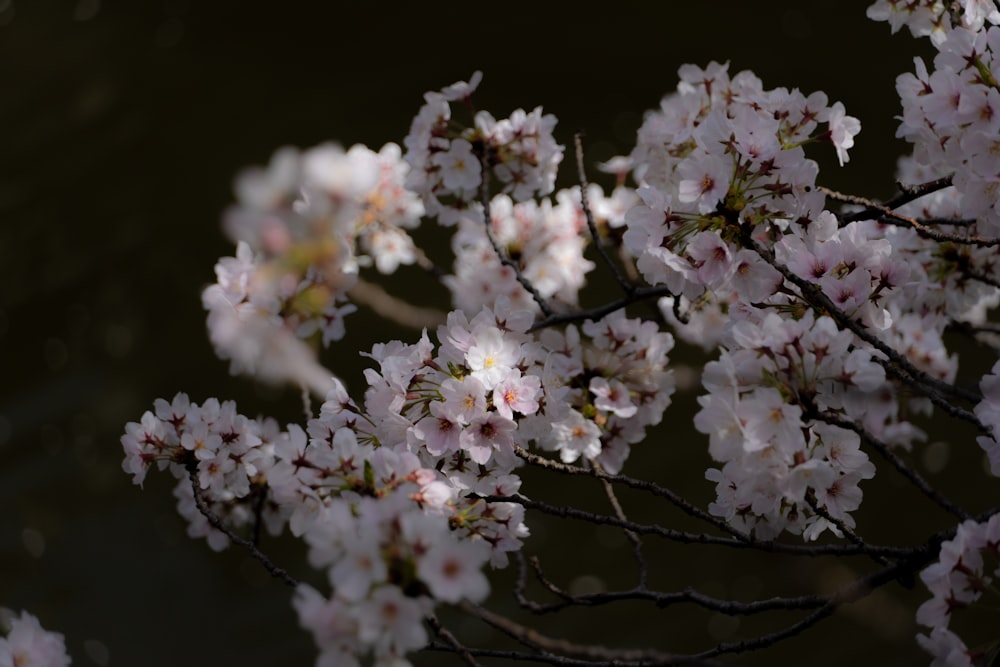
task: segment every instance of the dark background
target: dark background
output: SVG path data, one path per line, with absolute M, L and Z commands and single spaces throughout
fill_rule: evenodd
M 823 90 L 863 122 L 849 166 L 838 170 L 832 148 L 811 152 L 823 167 L 821 183 L 871 197 L 892 194 L 895 159 L 906 147 L 893 139 L 898 104 L 892 82 L 930 47 L 864 19 L 865 1 L 665 3 L 661 2 L 489 4 L 481 3 L 342 3 L 244 1 L 0 0 L 0 374 L 0 605 L 37 614 L 46 628 L 64 633 L 76 665 L 310 665 L 316 652 L 290 610 L 289 593 L 240 552 L 215 553 L 186 537 L 165 476 L 151 473 L 142 491 L 121 471 L 120 434 L 159 398 L 185 391 L 198 403 L 210 396 L 236 399 L 245 414 L 269 413 L 284 423 L 300 419 L 298 395 L 231 378 L 206 339 L 200 295 L 218 258 L 234 252 L 218 226 L 239 167 L 265 163 L 278 146 L 401 142 L 425 92 L 485 71 L 477 102 L 500 118 L 516 108 L 541 106 L 559 118 L 557 139 L 570 146 L 574 130 L 584 130 L 591 161 L 629 151 L 642 114 L 674 87 L 679 64 L 731 60 L 730 72 L 753 68 L 767 86 Z M 913 611 L 926 593 L 895 586 L 769 654 L 737 657 L 736 664 L 918 664 L 927 660 L 915 647 Z M 648 547 L 655 584 L 669 591 L 689 586 L 742 599 L 821 591 L 870 566 L 862 561 L 813 563 L 654 543 Z M 687 607 L 663 611 L 637 604 L 528 622 L 557 637 L 691 652 L 785 625 L 793 614 L 735 622 Z M 529 516 L 534 535 L 528 543 L 563 586 L 631 586 L 627 546 L 618 532 L 581 525 L 552 525 Z M 639 448 L 626 471 L 658 480 L 705 504 L 711 498 L 704 439 L 690 431 L 695 391 L 677 397 L 663 427 Z M 914 540 L 947 523 L 942 515 L 884 470 L 865 489 L 871 518 L 859 517 L 859 530 L 879 542 Z M 348 319 L 349 335 L 325 360 L 355 388 L 362 385 L 356 351 L 392 337 L 414 338 L 360 313 Z M 530 487 L 527 495 L 607 511 L 596 484 Z M 627 510 L 638 519 L 691 528 L 669 507 L 626 494 Z M 280 541 L 267 547 L 294 575 L 312 579 L 296 543 Z M 453 620 L 455 632 L 471 645 L 496 643 L 496 633 L 473 621 Z M 978 451 L 967 432 L 946 426 L 960 443 L 953 454 L 978 472 Z M 973 486 L 933 477 L 976 510 L 986 505 Z M 511 610 L 505 572 L 494 587 L 491 606 Z M 679 348 L 676 361 L 700 364 L 698 354 Z M 429 656 L 423 663 L 460 664 L 454 657 Z

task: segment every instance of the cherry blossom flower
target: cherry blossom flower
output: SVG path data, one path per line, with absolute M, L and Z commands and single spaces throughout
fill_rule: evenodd
M 24 611 L 18 616 L 10 616 L 8 623 L 9 629 L 5 638 L 0 638 L 0 665 L 14 667 L 66 667 L 71 664 L 71 659 L 66 650 L 63 634 L 44 630 L 37 618 Z

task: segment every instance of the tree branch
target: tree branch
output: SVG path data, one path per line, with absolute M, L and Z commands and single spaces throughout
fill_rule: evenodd
M 253 557 L 258 560 L 273 577 L 280 579 L 290 586 L 297 587 L 300 582 L 291 576 L 283 569 L 274 564 L 266 555 L 261 552 L 253 542 L 234 533 L 207 505 L 198 483 L 196 463 L 191 462 L 187 467 L 191 483 L 196 506 L 199 511 L 209 522 L 213 527 L 222 532 L 234 543 L 248 550 Z
M 585 172 L 581 132 L 576 132 L 574 136 L 575 150 L 579 182 L 581 193 L 581 203 L 585 216 L 590 234 L 601 258 L 604 263 L 612 272 L 616 280 L 626 295 L 631 295 L 635 287 L 623 276 L 618 267 L 609 256 L 597 230 L 589 204 L 587 192 L 588 184 Z
M 856 433 L 861 439 L 874 449 L 901 474 L 913 484 L 916 488 L 933 502 L 962 521 L 971 518 L 968 513 L 934 489 L 914 470 L 895 454 L 888 445 L 880 441 L 855 422 L 843 418 L 838 415 L 827 412 L 817 414 L 817 419 L 825 422 Z
M 901 354 L 869 332 L 861 325 L 837 307 L 819 286 L 798 276 L 775 259 L 772 253 L 748 234 L 744 242 L 787 280 L 799 288 L 803 299 L 807 302 L 826 311 L 840 326 L 849 330 L 861 339 L 885 355 L 892 364 L 884 360 L 879 360 L 887 371 L 909 386 L 919 389 L 937 406 L 950 415 L 973 423 L 984 433 L 989 432 L 973 413 L 951 405 L 939 392 L 976 403 L 982 399 L 979 394 L 942 381 L 917 368 Z
M 485 155 L 479 155 L 482 172 L 480 195 L 486 234 L 489 241 L 500 262 L 512 270 L 518 283 L 530 294 L 540 309 L 544 316 L 551 316 L 553 312 L 544 299 L 531 282 L 523 276 L 519 266 L 511 260 L 508 254 L 499 244 L 493 233 L 489 186 L 488 166 Z

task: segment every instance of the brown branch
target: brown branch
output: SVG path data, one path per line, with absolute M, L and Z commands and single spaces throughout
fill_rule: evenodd
M 827 412 L 817 414 L 816 418 L 824 422 L 856 433 L 863 441 L 874 449 L 903 476 L 908 480 L 923 494 L 940 507 L 962 521 L 969 519 L 971 515 L 937 491 L 926 482 L 918 472 L 909 466 L 891 450 L 889 446 L 879 440 L 855 422 L 843 418 L 838 415 Z
M 534 454 L 515 444 L 515 455 L 533 465 L 565 474 L 574 475 L 590 476 L 613 483 L 644 491 L 664 498 L 690 516 L 706 522 L 744 542 L 750 543 L 754 542 L 754 538 L 734 528 L 720 518 L 714 516 L 695 506 L 676 493 L 655 483 L 618 474 L 612 475 L 597 468 L 589 469 L 559 462 Z
M 196 463 L 192 462 L 187 466 L 196 506 L 199 511 L 209 522 L 213 527 L 222 532 L 234 543 L 248 550 L 253 557 L 258 560 L 273 577 L 280 579 L 290 586 L 297 587 L 300 582 L 292 577 L 283 569 L 274 564 L 265 554 L 261 552 L 253 542 L 242 537 L 233 532 L 207 505 L 198 483 Z
M 638 578 L 638 590 L 646 589 L 648 568 L 642 553 L 642 542 L 638 535 L 632 531 L 624 530 L 625 534 L 632 546 L 634 559 L 636 563 Z M 610 481 L 606 478 L 599 478 L 607 497 L 617 518 L 623 521 L 627 520 L 626 516 Z M 597 473 L 605 474 L 603 469 L 596 460 L 590 460 L 591 465 Z
M 542 568 L 539 560 L 537 556 L 532 556 L 528 558 L 528 562 L 531 566 L 535 574 L 536 578 L 545 589 L 564 600 L 569 600 L 574 599 L 572 595 L 564 591 L 547 578 Z
M 749 549 L 769 553 L 776 553 L 814 557 L 829 555 L 843 556 L 880 554 L 894 558 L 904 558 L 912 554 L 913 548 L 872 545 L 840 544 L 808 545 L 792 544 L 770 541 L 750 541 L 682 531 L 663 527 L 657 524 L 642 524 L 606 515 L 598 514 L 566 506 L 554 505 L 542 501 L 530 500 L 521 496 L 474 496 L 487 502 L 506 502 L 519 504 L 526 508 L 561 518 L 578 520 L 598 525 L 606 525 L 630 531 L 640 535 L 652 535 L 683 544 L 699 544 L 720 546 L 739 549 Z
M 634 303 L 648 299 L 674 295 L 667 287 L 661 286 L 638 288 L 633 289 L 628 296 L 592 309 L 574 311 L 565 313 L 550 314 L 535 322 L 528 331 L 531 332 L 548 327 L 583 321 L 590 319 L 596 321 L 609 314 Z
M 566 600 L 545 605 L 536 603 L 528 609 L 539 615 L 555 613 L 572 606 L 601 606 L 621 601 L 630 600 L 651 601 L 660 609 L 680 603 L 692 603 L 705 609 L 731 616 L 742 616 L 753 615 L 771 611 L 789 611 L 814 609 L 825 605 L 829 600 L 829 596 L 809 595 L 794 597 L 777 597 L 745 603 L 715 598 L 689 588 L 682 591 L 668 593 L 637 589 L 589 594 L 580 596 L 569 596 Z
M 435 615 L 432 614 L 427 617 L 427 621 L 436 634 L 443 640 L 461 657 L 463 662 L 470 667 L 482 667 L 481 663 L 476 660 L 467 648 L 463 646 L 453 634 L 443 626 Z
M 845 194 L 823 187 L 817 188 L 830 198 L 843 202 L 858 205 L 865 207 L 863 211 L 845 216 L 840 219 L 846 224 L 859 220 L 871 219 L 893 221 L 900 223 L 913 229 L 922 237 L 937 241 L 943 241 L 985 247 L 1000 245 L 1000 238 L 986 238 L 975 236 L 966 236 L 934 230 L 913 217 L 903 215 L 893 210 L 903 204 L 895 204 L 894 200 L 885 204 L 863 197 Z M 858 218 L 859 213 L 866 214 Z
M 519 642 L 536 650 L 589 660 L 609 662 L 616 665 L 618 661 L 627 661 L 660 664 L 671 664 L 674 655 L 653 650 L 631 649 L 613 649 L 598 645 L 585 645 L 562 639 L 549 637 L 533 629 L 517 623 L 501 615 L 469 602 L 464 601 L 458 605 L 464 611 L 478 618 Z
M 982 398 L 979 394 L 942 381 L 917 368 L 900 353 L 872 334 L 833 303 L 820 286 L 800 277 L 776 260 L 772 252 L 748 235 L 743 239 L 745 246 L 753 250 L 766 262 L 781 273 L 784 278 L 799 288 L 802 298 L 808 303 L 825 311 L 842 327 L 849 330 L 861 339 L 888 357 L 888 361 L 874 357 L 886 370 L 905 384 L 919 390 L 941 409 L 950 415 L 974 423 L 983 433 L 988 431 L 972 412 L 953 406 L 937 392 L 950 394 L 956 397 L 973 402 L 979 402 Z
M 609 256 L 600 237 L 589 205 L 587 192 L 588 184 L 585 172 L 583 147 L 582 146 L 582 134 L 578 132 L 574 135 L 575 150 L 579 182 L 581 193 L 581 203 L 590 234 L 601 258 L 605 265 L 609 267 L 619 285 L 626 295 L 630 295 L 635 288 L 622 274 L 617 266 Z
M 908 558 L 871 574 L 860 578 L 831 596 L 825 604 L 801 620 L 781 630 L 745 640 L 720 644 L 714 648 L 688 657 L 701 659 L 762 649 L 803 632 L 834 612 L 841 605 L 859 600 L 878 588 L 894 581 L 910 579 L 937 555 L 940 548 L 940 541 L 936 547 L 924 548 L 916 551 Z
M 539 663 L 553 665 L 557 667 L 666 667 L 672 665 L 698 665 L 702 667 L 729 667 L 728 663 L 723 663 L 708 659 L 694 659 L 684 656 L 676 656 L 665 662 L 652 662 L 648 660 L 635 661 L 631 660 L 596 661 L 585 659 L 571 658 L 543 653 L 528 653 L 521 651 L 473 648 L 468 648 L 467 651 L 474 656 L 503 659 L 511 661 Z M 454 652 L 450 646 L 444 644 L 432 643 L 423 649 L 429 651 L 437 651 Z
M 378 284 L 358 279 L 354 286 L 347 292 L 352 301 L 363 304 L 380 316 L 388 320 L 407 327 L 418 330 L 435 327 L 446 322 L 446 314 L 436 309 L 427 308 L 416 306 L 390 294 Z
M 501 263 L 512 270 L 518 283 L 530 294 L 540 309 L 544 316 L 551 316 L 553 312 L 536 288 L 522 273 L 519 266 L 510 258 L 508 254 L 499 244 L 493 233 L 489 187 L 489 174 L 486 156 L 482 153 L 479 157 L 482 170 L 480 193 L 486 235 L 496 255 Z
M 942 178 L 919 184 L 912 185 L 896 182 L 901 193 L 895 197 L 878 205 L 892 210 L 925 196 L 952 186 L 952 176 Z M 866 209 L 843 216 L 842 221 L 846 223 L 861 220 L 870 219 L 873 213 L 880 213 L 879 209 Z

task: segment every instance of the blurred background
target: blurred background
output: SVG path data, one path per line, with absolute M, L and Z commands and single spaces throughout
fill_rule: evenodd
M 862 1 L 659 3 L 619 0 L 588 11 L 580 3 L 318 3 L 299 0 L 0 0 L 0 378 L 0 606 L 30 610 L 49 629 L 64 633 L 75 665 L 311 665 L 316 654 L 310 637 L 298 628 L 287 590 L 241 552 L 216 553 L 186 537 L 165 475 L 150 474 L 142 491 L 121 470 L 120 434 L 156 400 L 185 390 L 197 403 L 211 396 L 235 399 L 243 413 L 301 422 L 299 395 L 231 377 L 208 343 L 200 300 L 218 258 L 234 252 L 220 230 L 220 214 L 232 200 L 232 177 L 244 165 L 263 164 L 282 145 L 306 147 L 330 140 L 377 147 L 404 137 L 425 93 L 484 70 L 477 105 L 499 116 L 539 105 L 559 118 L 557 137 L 566 146 L 583 129 L 589 163 L 630 151 L 642 113 L 675 87 L 677 66 L 730 60 L 730 73 L 752 68 L 767 86 L 822 90 L 863 122 L 849 166 L 837 168 L 833 149 L 814 151 L 824 185 L 876 198 L 892 195 L 895 159 L 907 149 L 893 138 L 898 107 L 893 80 L 931 47 L 865 19 Z M 649 542 L 652 582 L 666 591 L 692 586 L 706 593 L 743 599 L 826 591 L 872 566 L 862 560 L 815 562 Z M 897 585 L 839 612 L 833 620 L 761 655 L 735 656 L 733 664 L 921 664 L 912 613 L 927 594 Z M 792 613 L 738 620 L 691 609 L 625 604 L 607 611 L 579 610 L 552 619 L 517 618 L 555 636 L 684 653 L 779 628 L 796 619 Z M 553 524 L 530 514 L 527 553 L 538 553 L 553 580 L 578 592 L 633 584 L 629 547 L 620 533 L 583 524 Z M 635 450 L 626 472 L 657 480 L 705 505 L 711 498 L 704 439 L 690 429 L 697 390 L 677 395 L 661 429 Z M 858 532 L 882 543 L 910 543 L 947 524 L 947 518 L 886 471 L 868 485 Z M 938 442 L 913 458 L 925 473 L 975 511 L 985 507 L 978 449 L 962 426 L 942 423 Z M 415 338 L 361 312 L 348 318 L 348 336 L 325 355 L 327 363 L 356 389 L 362 385 L 358 352 L 389 338 Z M 523 489 L 532 497 L 606 512 L 598 484 L 581 480 L 532 486 L 530 475 Z M 697 530 L 666 505 L 625 494 L 626 511 L 636 519 Z M 276 540 L 264 548 L 296 576 L 315 581 L 294 541 Z M 444 616 L 467 644 L 508 646 L 479 622 Z M 490 606 L 513 611 L 508 573 L 498 573 Z M 701 355 L 681 347 L 671 357 L 697 370 Z M 460 664 L 453 656 L 417 656 L 421 664 Z M 594 272 L 591 300 L 611 277 Z M 443 307 L 444 290 L 420 293 Z M 938 473 L 947 457 L 957 475 Z

